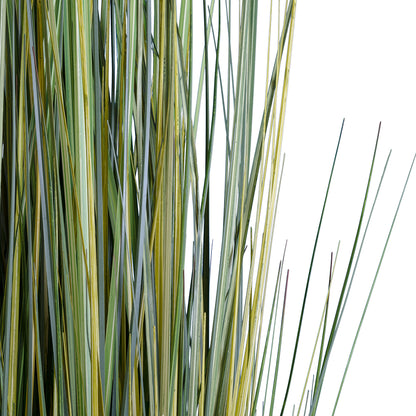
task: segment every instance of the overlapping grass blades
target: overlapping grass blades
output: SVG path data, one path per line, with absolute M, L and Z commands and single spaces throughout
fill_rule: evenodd
M 269 33 L 266 85 L 261 120 L 254 120 L 256 62 L 258 1 L 242 1 L 238 9 L 229 1 L 203 2 L 203 22 L 194 22 L 195 3 L 190 1 L 64 0 L 4 0 L 0 6 L 0 144 L 1 154 L 0 185 L 0 216 L 1 334 L 0 386 L 2 414 L 122 414 L 179 415 L 257 414 L 264 382 L 270 413 L 285 412 L 310 281 L 309 273 L 290 373 L 279 372 L 281 352 L 285 347 L 284 324 L 289 275 L 280 265 L 264 344 L 262 334 L 271 252 L 284 159 L 281 155 L 297 1 L 291 0 L 279 6 L 278 39 L 272 40 Z M 351 272 L 366 203 L 365 199 L 335 318 L 328 315 L 329 289 L 315 346 L 321 346 L 309 413 L 315 414 L 335 337 L 348 294 Z M 225 146 L 224 213 L 213 218 L 211 214 L 210 176 L 215 136 L 225 137 L 224 143 L 215 139 L 216 146 Z M 210 220 L 224 219 L 218 273 L 211 268 Z M 238 56 L 232 55 L 231 28 L 238 25 Z M 204 45 L 201 63 L 194 61 L 195 40 Z M 276 324 L 279 320 L 276 361 L 271 359 Z M 277 380 L 288 386 L 285 397 L 276 397 Z M 218 91 L 221 95 L 223 125 L 217 122 Z M 198 128 L 201 105 L 205 113 L 204 129 Z M 199 147 L 204 148 L 204 164 L 199 158 Z M 209 302 L 215 295 L 215 309 L 210 311 Z M 248 274 L 243 273 L 244 260 L 248 265 Z M 192 268 L 185 268 L 187 254 Z M 274 65 L 269 78 L 269 61 Z

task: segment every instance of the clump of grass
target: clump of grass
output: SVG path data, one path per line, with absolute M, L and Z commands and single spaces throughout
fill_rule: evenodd
M 263 315 L 281 175 L 281 154 L 297 0 L 286 1 L 279 23 L 276 56 L 270 57 L 270 35 L 264 103 L 261 119 L 253 123 L 254 87 L 257 39 L 257 1 L 242 1 L 237 14 L 231 1 L 203 4 L 203 22 L 193 22 L 193 1 L 91 0 L 44 0 L 39 2 L 6 0 L 0 4 L 0 135 L 1 163 L 0 178 L 1 234 L 0 273 L 2 277 L 0 386 L 2 414 L 206 414 L 256 414 L 262 383 L 272 386 L 269 413 L 276 413 L 276 377 L 288 385 L 279 410 L 284 414 L 295 364 L 314 256 L 311 262 L 289 375 L 278 373 L 288 278 L 282 280 L 283 261 L 274 285 L 273 303 L 264 346 L 261 342 Z M 328 362 L 351 283 L 372 174 L 375 152 L 350 261 L 331 325 L 328 313 L 329 288 L 314 352 L 319 352 L 313 391 L 310 396 L 310 415 L 316 412 Z M 223 223 L 218 276 L 211 274 L 210 244 L 210 178 L 214 141 L 218 134 L 225 138 L 224 200 Z M 273 344 L 278 303 L 283 302 L 275 366 L 271 365 L 269 345 Z M 193 57 L 196 32 L 202 32 L 204 51 L 200 70 Z M 232 55 L 231 24 L 239 24 L 238 56 Z M 220 60 L 221 37 L 227 37 L 227 64 Z M 212 279 L 216 280 L 215 308 L 211 313 L 209 306 Z M 216 130 L 217 111 L 223 114 L 224 131 Z M 197 146 L 201 146 L 204 137 L 205 162 L 198 161 Z M 314 247 L 315 251 L 332 175 L 332 170 Z M 204 109 L 204 128 L 198 128 L 201 104 Z M 185 268 L 186 253 L 191 253 L 192 271 Z M 248 259 L 249 269 L 243 280 L 243 257 Z M 191 283 L 189 293 L 185 295 L 185 279 Z M 269 75 L 269 59 L 274 67 Z

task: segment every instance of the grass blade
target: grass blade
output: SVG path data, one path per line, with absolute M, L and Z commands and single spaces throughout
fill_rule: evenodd
M 11 332 L 12 310 L 12 289 L 13 265 L 15 246 L 14 238 L 15 230 L 15 215 L 16 193 L 16 144 L 17 140 L 16 133 L 16 109 L 15 86 L 14 77 L 12 77 L 12 151 L 11 190 L 11 202 L 9 236 L 9 246 L 7 268 L 7 277 L 6 296 L 4 342 L 5 347 L 4 360 L 4 369 L 2 411 L 2 415 L 4 416 L 9 412 L 13 412 L 13 403 L 10 398 L 9 387 L 10 382 L 13 378 L 13 374 L 9 375 L 10 371 L 10 357 L 13 352 L 11 346 Z M 12 49 L 13 56 L 15 50 L 14 44 L 15 40 L 14 31 L 14 16 L 9 16 L 9 24 L 11 24 L 13 36 L 11 41 L 13 44 Z M 12 73 L 15 73 L 15 57 L 12 56 L 11 62 L 12 68 Z
M 344 296 L 346 287 L 350 273 L 355 252 L 357 245 L 361 227 L 366 205 L 373 169 L 375 160 L 379 137 L 381 126 L 381 122 L 378 129 L 377 139 L 375 146 L 370 170 L 365 194 L 358 225 L 354 242 L 351 252 L 350 258 L 343 284 L 341 292 L 339 296 L 338 304 L 326 349 L 323 364 L 320 373 L 320 379 L 314 392 L 313 403 L 311 413 L 313 415 L 315 414 L 319 399 L 330 353 L 335 339 L 337 326 L 342 303 Z
M 311 259 L 305 290 L 299 322 L 295 345 L 292 360 L 287 386 L 281 410 L 281 416 L 283 416 L 284 411 L 288 395 L 294 368 L 297 352 L 304 313 L 311 275 L 317 246 L 319 237 L 324 214 L 328 196 L 338 152 L 345 120 L 343 120 L 341 128 L 337 146 L 334 157 L 325 197 L 316 236 Z
M 408 174 L 400 196 L 392 222 L 389 230 L 377 268 L 366 302 L 365 306 L 363 310 L 359 325 L 357 329 L 356 333 L 347 362 L 342 379 L 334 406 L 332 415 L 334 415 L 339 399 L 345 379 L 349 366 L 355 347 L 361 328 L 362 324 L 366 314 L 367 310 L 374 288 L 381 266 L 390 238 L 397 216 L 401 205 L 404 194 L 406 190 L 409 178 L 413 168 L 414 163 L 416 158 L 416 154 L 415 154 L 408 172 Z

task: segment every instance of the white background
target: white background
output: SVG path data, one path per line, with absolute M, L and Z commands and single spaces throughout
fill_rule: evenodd
M 284 136 L 285 168 L 276 224 L 270 275 L 270 294 L 286 239 L 288 243 L 285 267 L 290 273 L 283 347 L 277 392 L 276 414 L 279 410 L 290 364 L 308 269 L 328 179 L 342 121 L 345 116 L 345 127 L 314 267 L 300 343 L 300 353 L 285 414 L 291 414 L 293 404 L 299 403 L 327 290 L 330 253 L 335 252 L 340 239 L 340 251 L 331 294 L 330 323 L 335 312 L 335 301 L 344 277 L 357 227 L 379 123 L 382 122 L 379 146 L 370 193 L 366 219 L 390 148 L 392 154 L 357 270 L 346 310 L 331 357 L 317 415 L 331 414 L 351 346 L 416 147 L 415 117 L 416 113 L 416 10 L 414 1 L 299 1 L 298 3 Z M 416 367 L 415 307 L 416 282 L 416 170 L 412 175 L 390 240 L 338 405 L 336 415 L 415 415 Z M 211 217 L 213 248 L 212 281 L 216 279 L 220 249 L 223 187 L 223 153 L 224 140 L 221 103 L 219 99 L 217 110 L 216 144 L 212 168 Z M 269 2 L 260 0 L 259 4 L 256 99 L 260 109 L 264 102 Z M 199 69 L 201 48 L 196 41 L 194 70 Z M 261 113 L 254 112 L 253 133 L 256 138 Z M 195 38 L 198 32 L 200 15 L 195 3 Z M 236 1 L 233 17 L 235 28 L 238 6 Z M 215 286 L 212 286 L 212 312 L 215 299 Z M 201 121 L 202 134 L 197 140 L 205 140 Z M 224 39 L 226 35 L 224 25 L 221 33 Z M 198 158 L 203 170 L 203 156 Z M 238 63 L 234 54 L 234 67 Z M 237 35 L 232 41 L 238 43 Z

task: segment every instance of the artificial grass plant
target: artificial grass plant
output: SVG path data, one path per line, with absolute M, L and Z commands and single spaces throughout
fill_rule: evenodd
M 267 361 L 268 369 L 265 385 L 272 386 L 269 414 L 284 413 L 293 374 L 314 255 L 311 262 L 289 375 L 278 373 L 289 273 L 282 281 L 284 262 L 274 283 L 272 312 L 267 322 L 266 343 L 262 343 L 263 306 L 266 298 L 271 251 L 282 170 L 281 153 L 296 12 L 296 0 L 287 1 L 278 24 L 278 39 L 269 38 L 266 84 L 261 118 L 253 121 L 257 36 L 257 1 L 241 1 L 237 8 L 231 1 L 203 3 L 203 22 L 193 22 L 193 1 L 109 0 L 2 0 L 0 7 L 0 207 L 1 345 L 0 378 L 2 414 L 158 414 L 244 415 L 258 412 Z M 329 289 L 322 317 L 322 335 L 316 334 L 319 356 L 309 410 L 315 415 L 327 367 L 350 284 L 372 174 L 373 158 L 358 228 L 335 317 L 328 316 Z M 210 176 L 214 143 L 225 148 L 223 215 L 211 219 L 223 223 L 218 275 L 211 272 L 210 246 Z M 273 343 L 277 310 L 282 301 L 277 362 L 271 365 L 269 346 Z M 232 55 L 231 24 L 238 25 L 238 56 Z M 195 38 L 204 43 L 202 65 L 194 61 Z M 275 400 L 276 378 L 287 384 L 286 396 Z M 226 63 L 219 53 L 226 36 Z M 215 309 L 210 312 L 209 299 L 215 295 Z M 197 149 L 204 147 L 204 161 L 199 160 Z M 191 270 L 185 268 L 185 256 L 190 255 Z M 248 273 L 243 273 L 243 258 L 248 259 Z M 225 123 L 216 127 L 218 111 Z M 275 44 L 277 51 L 272 58 L 269 44 Z M 315 241 L 315 253 L 326 200 Z M 203 127 L 197 127 L 200 117 L 204 117 Z M 215 278 L 216 294 L 211 288 Z

